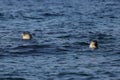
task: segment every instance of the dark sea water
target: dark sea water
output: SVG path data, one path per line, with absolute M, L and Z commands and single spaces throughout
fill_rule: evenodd
M 120 80 L 120 0 L 0 0 L 0 80 Z M 32 40 L 25 41 L 21 39 L 21 35 L 23 31 L 27 31 L 32 34 L 33 38 Z M 92 52 L 89 48 L 89 44 L 91 40 L 97 40 L 100 47 Z

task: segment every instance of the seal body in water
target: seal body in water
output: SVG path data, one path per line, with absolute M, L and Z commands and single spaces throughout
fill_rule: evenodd
M 98 48 L 98 44 L 96 40 L 94 40 L 90 42 L 89 48 L 93 50 L 97 48 Z
M 28 32 L 23 32 L 22 35 L 22 39 L 24 40 L 28 40 L 32 39 L 32 35 Z

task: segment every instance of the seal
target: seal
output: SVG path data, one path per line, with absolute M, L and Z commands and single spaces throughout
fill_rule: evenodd
M 93 50 L 93 49 L 97 49 L 98 47 L 98 42 L 95 40 L 94 40 L 90 42 L 89 48 Z
M 22 39 L 24 40 L 28 40 L 32 39 L 32 35 L 28 32 L 23 32 L 22 35 Z

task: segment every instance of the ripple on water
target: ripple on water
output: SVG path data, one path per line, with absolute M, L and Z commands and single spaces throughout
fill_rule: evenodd
M 43 13 L 42 15 L 46 17 L 47 17 L 51 16 L 49 17 L 58 16 L 56 17 L 60 16 L 63 16 L 65 14 L 55 13 Z
M 118 0 L 0 0 L 0 39 L 1 37 L 0 44 L 0 77 L 3 76 L 0 80 L 27 80 L 25 79 L 32 80 L 71 80 L 119 80 L 120 70 L 119 66 L 120 61 L 119 57 L 120 51 L 119 47 L 120 45 L 119 41 L 120 41 L 120 30 L 119 26 L 120 8 Z M 24 31 L 28 31 L 34 34 L 32 40 L 26 41 L 21 40 L 20 34 Z M 89 41 L 93 40 L 93 39 L 97 40 L 99 44 L 99 48 L 93 51 L 89 50 Z M 48 72 L 47 75 L 43 73 Z M 19 75 L 23 75 L 20 78 Z M 31 41 L 34 39 L 36 41 Z M 16 73 L 19 72 L 21 73 Z M 41 79 L 44 78 L 46 79 Z
M 90 44 L 86 42 L 85 42 L 74 42 L 73 45 L 79 45 L 86 46 Z
M 82 72 L 62 72 L 58 74 L 57 77 L 62 79 L 71 80 L 81 79 L 84 80 L 89 79 L 91 79 L 89 78 L 94 79 L 93 74 Z
M 7 78 L 0 78 L 0 80 L 25 80 L 27 79 L 21 78 L 13 78 L 9 77 Z
M 24 45 L 15 47 L 8 50 L 9 53 L 14 54 L 12 53 L 19 54 L 27 54 L 25 53 L 29 54 L 34 53 L 36 52 L 36 53 L 40 52 L 44 52 L 46 48 L 47 49 L 50 48 L 50 45 L 44 44 L 42 45 Z

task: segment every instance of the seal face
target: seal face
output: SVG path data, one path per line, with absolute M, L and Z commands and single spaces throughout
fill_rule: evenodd
M 97 41 L 93 40 L 95 41 L 91 41 L 89 47 L 90 49 L 94 49 L 98 48 L 98 44 Z
M 23 32 L 22 35 L 22 39 L 25 40 L 30 40 L 32 37 L 30 33 L 28 32 Z

